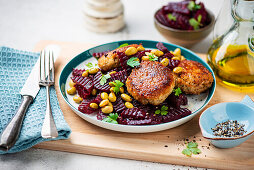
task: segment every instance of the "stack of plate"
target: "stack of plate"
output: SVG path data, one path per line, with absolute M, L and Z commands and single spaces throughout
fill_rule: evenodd
M 125 23 L 124 24 L 123 6 L 120 0 L 85 0 L 84 10 L 85 24 L 86 28 L 87 28 L 92 31 L 96 32 L 105 33 L 111 32 L 115 32 L 119 30 L 124 27 Z

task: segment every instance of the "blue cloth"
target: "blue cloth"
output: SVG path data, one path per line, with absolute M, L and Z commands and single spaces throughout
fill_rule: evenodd
M 21 51 L 6 47 L 0 47 L 0 134 L 6 126 L 14 115 L 19 106 L 22 98 L 19 92 L 23 86 L 32 69 L 39 57 L 39 53 L 35 53 L 23 51 Z M 45 141 L 49 141 L 53 139 L 45 139 L 41 137 L 41 130 L 43 122 L 46 109 L 46 91 L 45 87 L 41 87 L 41 88 L 35 99 L 28 109 L 24 119 L 19 138 L 16 143 L 14 147 L 7 152 L 0 151 L 0 154 L 11 153 L 18 152 L 29 148 L 39 143 Z M 62 111 L 60 109 L 55 89 L 52 86 L 50 90 L 51 100 L 51 104 L 53 115 L 59 135 L 55 140 L 62 139 L 67 139 L 72 131 L 64 119 Z

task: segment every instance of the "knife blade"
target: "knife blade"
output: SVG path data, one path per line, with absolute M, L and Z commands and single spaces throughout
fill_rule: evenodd
M 38 93 L 40 89 L 39 82 L 39 76 L 40 58 L 39 58 L 33 68 L 27 79 L 20 92 L 20 93 L 22 97 L 22 101 L 19 107 L 14 116 L 9 123 L 5 128 L 0 135 L 0 150 L 7 151 L 14 146 L 19 136 L 23 120 L 26 112 L 29 106 L 32 102 Z M 56 51 L 57 54 L 59 54 L 60 48 L 54 45 L 50 45 L 45 48 L 51 48 L 51 49 Z M 55 59 L 56 61 L 56 59 L 58 55 L 56 55 Z

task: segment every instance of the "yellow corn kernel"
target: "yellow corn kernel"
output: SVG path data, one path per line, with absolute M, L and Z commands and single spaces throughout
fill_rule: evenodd
M 134 107 L 133 104 L 132 104 L 129 102 L 125 102 L 126 109 L 127 108 L 133 108 Z
M 75 87 L 71 87 L 71 88 L 67 90 L 67 93 L 71 95 L 72 95 L 76 93 L 76 88 Z
M 97 94 L 97 90 L 95 89 L 93 89 L 91 93 L 91 94 L 95 96 Z
M 110 90 L 110 92 L 114 92 L 114 88 L 116 87 L 111 87 Z
M 128 95 L 123 93 L 122 95 L 121 93 L 121 97 L 124 101 L 128 102 L 131 102 L 132 100 L 132 98 Z
M 109 98 L 108 98 L 110 102 L 115 102 L 116 100 L 116 96 L 112 91 L 109 95 Z
M 180 56 L 179 57 L 181 56 L 181 52 L 180 48 L 176 48 L 173 53 L 175 57 L 176 56 Z
M 98 109 L 98 104 L 96 103 L 90 103 L 90 105 L 89 106 L 94 109 Z
M 109 100 L 107 99 L 103 100 L 102 100 L 99 105 L 101 107 L 103 107 L 109 104 Z
M 167 66 L 169 63 L 169 59 L 167 58 L 165 58 L 161 60 L 161 64 L 164 66 Z
M 114 87 L 115 87 L 114 83 L 113 82 L 109 82 L 109 86 Z
M 178 57 L 172 57 L 172 60 L 180 60 L 180 58 Z
M 122 87 L 120 87 L 120 93 L 124 93 L 124 88 Z
M 80 104 L 83 100 L 80 96 L 76 96 L 76 94 L 73 98 L 74 101 L 78 104 Z
M 159 57 L 160 55 L 161 57 L 164 53 L 161 51 L 156 49 L 152 49 L 154 50 L 151 50 L 151 53 Z
M 180 60 L 181 58 L 181 61 L 186 59 L 185 58 L 184 56 L 181 56 Z
M 77 83 L 74 83 L 71 79 L 69 82 L 69 86 L 72 87 Z
M 108 74 L 110 75 L 116 73 L 116 71 L 113 71 Z
M 102 108 L 101 107 L 101 111 L 106 114 L 108 114 L 112 112 L 113 112 L 113 107 L 111 106 L 106 106 Z
M 140 51 L 144 51 L 146 49 L 142 46 L 138 46 L 137 50 Z
M 84 71 L 82 74 L 83 77 L 88 77 L 89 74 L 88 71 Z
M 136 54 L 138 51 L 135 47 L 130 47 L 126 49 L 125 54 L 128 56 Z
M 108 99 L 108 94 L 106 92 L 102 92 L 101 95 L 101 97 L 103 100 Z
M 149 60 L 149 56 L 144 56 L 143 55 L 142 60 L 147 61 Z
M 88 74 L 96 74 L 99 70 L 99 68 L 92 68 L 91 69 L 90 68 L 88 72 L 90 73 Z
M 179 73 L 183 71 L 183 68 L 181 67 L 175 67 L 173 70 L 174 73 Z

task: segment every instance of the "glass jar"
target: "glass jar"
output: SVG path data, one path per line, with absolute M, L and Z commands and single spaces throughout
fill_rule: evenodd
M 208 52 L 208 62 L 214 71 L 219 82 L 231 86 L 242 88 L 250 88 L 254 89 L 254 0 L 224 0 L 223 6 L 216 21 L 214 29 L 214 40 Z

